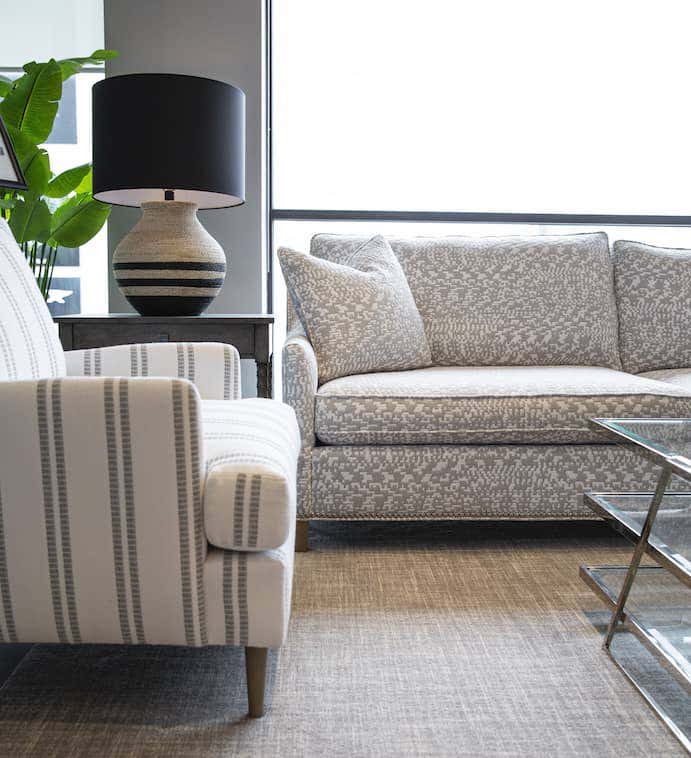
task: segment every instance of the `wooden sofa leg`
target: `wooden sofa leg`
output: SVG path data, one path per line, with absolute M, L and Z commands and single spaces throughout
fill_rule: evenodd
M 309 521 L 305 521 L 297 520 L 296 526 L 295 552 L 307 552 L 309 549 Z
M 249 714 L 251 718 L 258 718 L 264 715 L 264 701 L 266 681 L 267 657 L 268 649 L 257 647 L 245 647 L 245 653 L 246 673 Z

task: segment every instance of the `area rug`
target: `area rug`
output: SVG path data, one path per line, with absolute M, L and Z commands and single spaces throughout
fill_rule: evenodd
M 630 556 L 630 549 L 601 523 L 512 523 L 340 524 L 321 522 L 312 529 L 312 551 L 297 556 L 293 615 L 286 647 L 272 657 L 270 710 L 262 720 L 246 719 L 244 664 L 240 650 L 212 649 L 34 646 L 0 691 L 0 756 L 194 758 L 224 756 L 471 756 L 613 756 L 674 756 L 686 754 L 600 647 L 602 607 L 578 578 L 578 564 L 618 563 Z

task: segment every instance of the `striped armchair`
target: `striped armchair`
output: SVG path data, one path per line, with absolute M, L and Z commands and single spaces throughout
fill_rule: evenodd
M 245 646 L 250 716 L 262 715 L 267 649 L 280 647 L 285 637 L 290 613 L 295 517 L 295 480 L 300 441 L 294 413 L 287 405 L 265 399 L 240 400 L 239 355 L 232 346 L 216 344 L 166 344 L 136 345 L 63 353 L 46 307 L 6 223 L 0 219 L 0 640 L 7 642 L 226 645 Z

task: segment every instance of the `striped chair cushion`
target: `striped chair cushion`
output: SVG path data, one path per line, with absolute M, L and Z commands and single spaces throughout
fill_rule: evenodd
M 207 540 L 217 547 L 247 551 L 256 551 L 277 548 L 286 542 L 291 532 L 295 515 L 295 485 L 297 458 L 300 450 L 300 436 L 294 412 L 290 407 L 276 401 L 260 399 L 247 399 L 234 402 L 204 401 L 202 407 L 204 445 L 207 474 L 204 493 L 204 516 Z
M 149 343 L 70 351 L 65 354 L 68 375 L 77 376 L 175 377 L 188 379 L 195 384 L 202 398 L 212 400 L 233 400 L 241 398 L 240 369 L 240 355 L 233 345 L 218 343 Z
M 32 379 L 65 376 L 65 362 L 56 327 L 37 286 L 32 273 L 5 220 L 0 219 L 0 380 Z

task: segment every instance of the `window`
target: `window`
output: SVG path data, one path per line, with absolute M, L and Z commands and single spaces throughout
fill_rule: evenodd
M 629 0 L 585 0 L 555 3 L 550 0 L 497 0 L 409 2 L 405 0 L 273 0 L 273 110 L 274 208 L 597 214 L 656 214 L 689 215 L 688 179 L 691 169 L 687 126 L 691 110 L 686 91 L 688 6 L 675 0 L 663 0 L 655 5 Z
M 635 0 L 590 0 L 556 3 L 546 0 L 409 1 L 405 0 L 271 0 L 272 232 L 273 248 L 286 244 L 305 250 L 315 232 L 403 235 L 567 233 L 592 229 L 606 230 L 612 240 L 630 237 L 655 244 L 691 247 L 691 197 L 688 191 L 691 157 L 687 131 L 691 105 L 685 96 L 687 3 L 664 0 L 654 6 Z M 273 308 L 278 318 L 284 314 L 285 292 L 279 269 L 274 265 Z
M 85 55 L 104 47 L 103 0 L 67 0 L 62 3 L 51 5 L 39 0 L 26 0 L 21 6 L 16 6 L 4 21 L 3 32 L 4 43 L 0 55 L 0 73 L 11 78 L 22 74 L 21 66 L 27 61 Z M 105 227 L 87 244 L 77 249 L 59 249 L 48 305 L 52 315 L 83 312 L 108 312 L 108 280 L 107 235 Z M 91 87 L 105 75 L 102 69 L 90 68 L 64 82 L 62 97 L 52 133 L 45 147 L 49 153 L 52 171 L 56 174 L 68 168 L 91 161 Z

